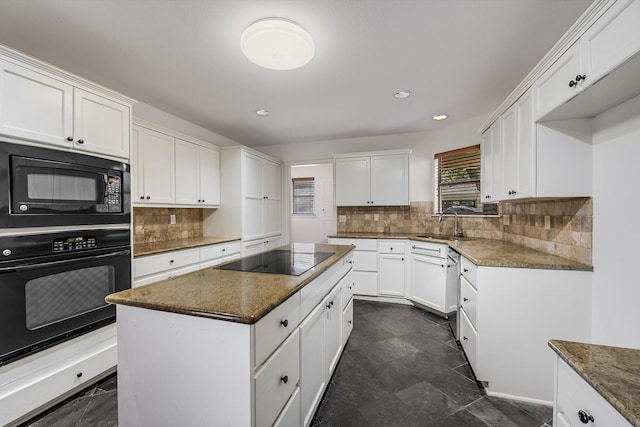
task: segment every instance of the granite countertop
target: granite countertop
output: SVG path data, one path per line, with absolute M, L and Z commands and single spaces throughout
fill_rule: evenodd
M 335 252 L 332 256 L 299 276 L 263 273 L 231 271 L 209 268 L 144 286 L 123 291 L 107 296 L 106 301 L 111 303 L 177 313 L 248 324 L 253 324 L 354 249 L 350 246 L 315 244 L 315 252 Z
M 241 239 L 237 237 L 196 237 L 194 238 L 189 238 L 161 241 L 155 242 L 134 244 L 133 249 L 134 257 L 139 257 L 173 251 L 176 250 L 186 249 L 234 241 L 238 241 Z
M 446 236 L 440 236 L 418 237 L 425 235 L 405 234 L 363 233 L 339 233 L 328 236 L 336 238 L 400 239 L 406 239 L 418 241 L 434 242 L 448 245 L 478 266 L 544 269 L 587 271 L 593 271 L 593 267 L 554 255 L 546 253 L 505 241 L 477 238 L 466 238 L 456 239 Z
M 556 340 L 551 340 L 548 345 L 607 401 L 633 425 L 640 426 L 640 350 Z

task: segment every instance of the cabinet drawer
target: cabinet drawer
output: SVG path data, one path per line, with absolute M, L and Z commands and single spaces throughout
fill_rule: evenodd
M 433 257 L 442 258 L 446 258 L 447 256 L 448 245 L 444 244 L 434 243 L 430 242 L 414 241 L 411 244 L 411 249 L 412 253 L 422 255 Z
M 300 322 L 300 292 L 298 292 L 268 314 L 255 324 L 255 366 L 259 366 L 280 344 L 291 332 L 295 330 Z
M 233 256 L 241 252 L 241 246 L 240 242 L 234 242 L 232 243 L 211 245 L 199 248 L 200 252 L 200 262 L 203 268 L 212 266 L 222 262 L 225 258 Z
M 477 372 L 477 333 L 471 324 L 464 310 L 460 310 L 460 342 L 473 370 Z
M 593 416 L 594 422 L 588 424 L 595 427 L 600 426 L 614 427 L 623 426 L 630 426 L 630 423 L 625 419 L 600 395 L 565 362 L 561 359 L 557 358 L 558 362 L 557 371 L 557 410 L 564 413 L 569 425 L 576 426 L 585 425 L 578 419 L 578 412 L 582 410 Z
M 467 279 L 470 284 L 477 289 L 477 266 L 470 261 L 466 257 L 461 257 L 461 264 L 460 271 L 462 276 Z
M 343 349 L 353 329 L 353 299 L 351 299 L 346 307 L 343 312 L 343 332 L 342 336 L 343 342 Z
M 342 309 L 345 309 L 346 307 L 352 299 L 354 292 L 355 285 L 352 277 L 352 273 L 350 273 L 342 279 L 343 290 L 343 294 Z
M 272 427 L 299 427 L 301 424 L 301 410 L 300 393 L 300 389 L 301 388 L 297 387 L 276 421 Z
M 359 251 L 354 251 L 353 269 L 359 271 L 368 271 L 375 272 L 378 270 L 377 261 L 377 252 Z
M 155 273 L 199 263 L 200 254 L 198 248 L 185 250 L 175 251 L 160 254 L 147 256 L 139 258 L 134 258 L 133 263 L 133 277 L 136 278 Z
M 470 284 L 464 276 L 460 279 L 460 304 L 461 308 L 465 311 L 472 325 L 478 330 L 477 319 L 477 292 L 474 287 Z
M 378 241 L 378 253 L 391 254 L 405 254 L 405 248 L 406 244 L 401 241 Z
M 300 368 L 299 361 L 299 334 L 297 328 L 294 333 L 283 343 L 266 363 L 255 373 L 255 407 L 256 427 L 265 426 L 271 426 L 298 385 Z
M 330 238 L 330 244 L 343 245 L 351 245 L 355 246 L 356 250 L 377 251 L 377 239 L 362 239 L 340 238 Z

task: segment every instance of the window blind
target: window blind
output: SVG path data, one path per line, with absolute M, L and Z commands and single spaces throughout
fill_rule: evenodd
M 292 208 L 293 214 L 314 214 L 314 204 L 315 188 L 314 178 L 292 178 L 293 195 L 292 199 L 293 209 Z

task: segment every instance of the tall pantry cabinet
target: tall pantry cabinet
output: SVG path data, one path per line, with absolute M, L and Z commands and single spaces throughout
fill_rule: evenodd
M 283 168 L 282 163 L 276 159 L 244 146 L 225 147 L 221 151 L 221 201 L 219 209 L 206 213 L 203 222 L 205 235 L 227 236 L 231 235 L 243 237 L 242 256 L 247 256 L 272 249 L 282 245 L 282 199 Z

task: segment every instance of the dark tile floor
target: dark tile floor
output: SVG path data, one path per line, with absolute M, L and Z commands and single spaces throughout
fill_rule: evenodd
M 313 421 L 312 426 L 368 426 L 505 427 L 551 426 L 552 411 L 550 407 L 528 404 L 489 397 L 477 387 L 463 354 L 457 347 L 447 323 L 442 319 L 415 307 L 357 300 L 354 304 L 354 330 Z M 36 427 L 62 427 L 117 426 L 117 379 L 114 375 L 25 424 Z

